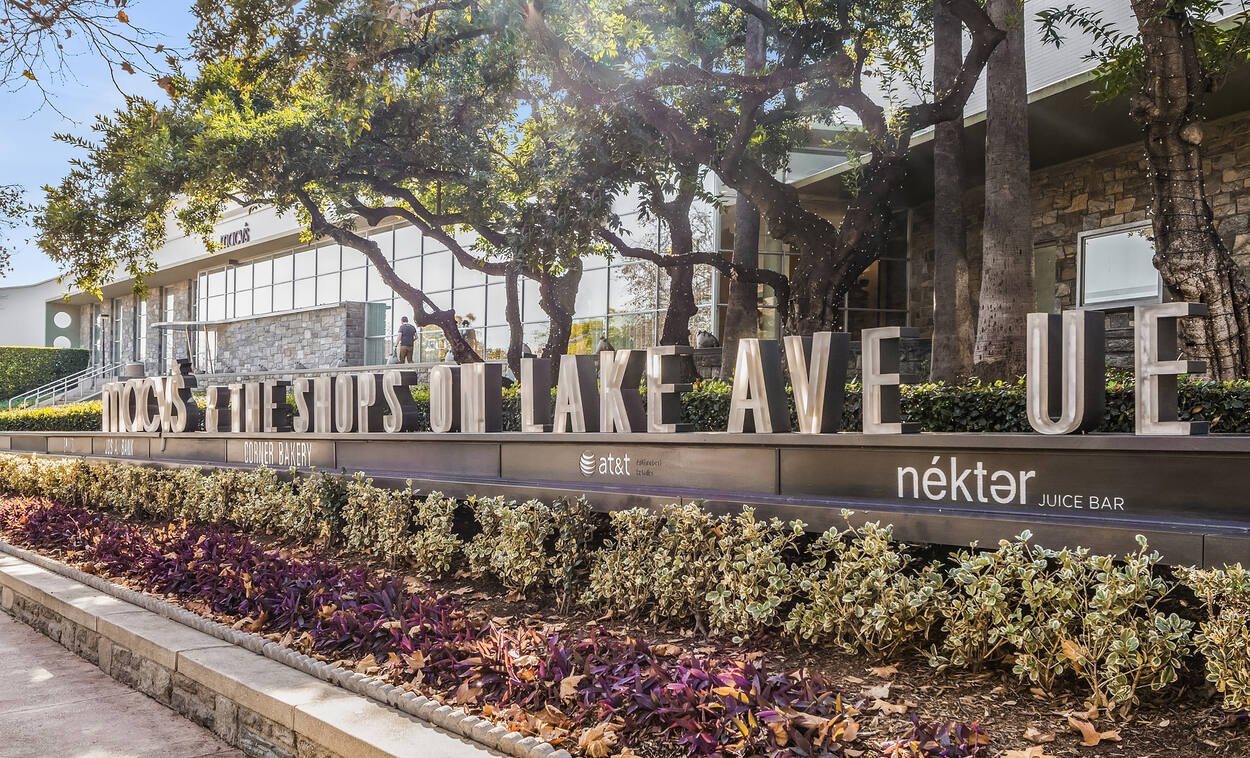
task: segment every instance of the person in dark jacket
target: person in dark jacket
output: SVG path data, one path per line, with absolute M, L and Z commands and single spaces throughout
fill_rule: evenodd
M 401 317 L 401 322 L 396 335 L 396 341 L 398 348 L 398 359 L 400 363 L 412 363 L 413 359 L 416 331 L 415 326 L 409 323 L 408 316 Z

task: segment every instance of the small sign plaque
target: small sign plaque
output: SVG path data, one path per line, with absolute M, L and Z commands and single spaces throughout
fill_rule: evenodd
M 249 465 L 261 465 L 271 468 L 312 468 L 331 468 L 335 466 L 334 446 L 332 442 L 326 441 L 291 439 L 243 439 L 227 441 L 227 461 Z
M 149 457 L 150 439 L 141 437 L 104 436 L 106 437 L 97 437 L 90 443 L 90 449 L 81 452 L 88 452 L 96 455 L 110 457 L 141 458 Z M 49 443 L 50 453 L 53 441 L 51 437 Z

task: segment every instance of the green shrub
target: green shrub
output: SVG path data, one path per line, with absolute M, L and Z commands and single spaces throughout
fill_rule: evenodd
M 583 604 L 602 610 L 609 610 L 634 617 L 645 614 L 652 622 L 694 620 L 698 628 L 705 628 L 709 611 L 708 594 L 717 586 L 717 567 L 718 519 L 695 504 L 671 504 L 656 512 L 643 509 L 631 509 L 611 513 L 611 538 L 605 546 L 594 554 L 587 589 L 582 597 Z
M 99 431 L 101 427 L 102 410 L 100 400 L 39 408 L 0 411 L 0 431 Z
M 809 550 L 814 559 L 796 569 L 802 597 L 785 620 L 785 630 L 804 640 L 832 644 L 849 653 L 863 653 L 879 659 L 892 658 L 904 649 L 924 643 L 938 619 L 938 608 L 947 601 L 941 568 L 936 562 L 915 566 L 918 560 L 906 552 L 905 546 L 893 541 L 892 527 L 870 522 L 858 528 L 851 526 L 845 533 L 832 528 L 821 535 Z
M 291 500 L 279 518 L 279 529 L 294 538 L 306 541 L 322 541 L 328 544 L 333 543 L 342 523 L 342 514 L 347 498 L 346 475 L 329 473 L 314 469 L 305 477 L 297 477 L 293 467 L 291 472 L 295 485 Z
M 951 595 L 942 608 L 944 638 L 930 650 L 930 663 L 940 669 L 950 666 L 974 668 L 1011 655 L 1016 675 L 1049 691 L 1063 674 L 1071 672 L 1087 686 L 1093 704 L 1126 714 L 1137 702 L 1141 688 L 1158 690 L 1174 681 L 1190 646 L 1192 622 L 1162 610 L 1162 603 L 1177 586 L 1158 571 L 1159 554 L 1149 551 L 1145 538 L 1138 536 L 1139 551 L 1126 556 L 1092 555 L 1086 548 L 1052 551 L 1029 545 L 1027 531 L 1014 541 L 1002 541 L 994 552 L 960 551 L 950 572 Z
M 591 551 L 596 535 L 596 518 L 588 499 L 583 495 L 575 499 L 559 498 L 553 504 L 553 529 L 556 536 L 550 563 L 551 583 L 556 593 L 558 607 L 561 612 L 567 612 L 572 604 L 588 569 Z
M 493 575 L 511 592 L 519 595 L 550 587 L 553 581 L 564 595 L 569 594 L 574 576 L 586 559 L 584 551 L 588 550 L 593 531 L 589 506 L 582 500 L 571 501 L 560 499 L 551 505 L 535 500 L 518 503 L 497 498 L 469 499 L 480 531 L 464 549 L 471 571 L 478 576 Z
M 939 644 L 929 650 L 930 664 L 939 670 L 954 667 L 979 671 L 983 666 L 1006 656 L 1009 629 L 1019 615 L 1023 581 L 1028 574 L 1045 568 L 1046 560 L 1030 555 L 1029 533 L 1025 532 L 1014 541 L 1001 540 L 996 551 L 961 550 L 952 555 L 954 564 L 948 572 L 950 594 L 940 608 L 943 636 Z
M 780 625 L 781 609 L 794 597 L 797 587 L 792 566 L 798 544 L 803 537 L 805 525 L 800 521 L 783 522 L 777 518 L 757 520 L 752 509 L 745 507 L 742 513 L 721 519 L 716 547 L 716 585 L 705 597 L 708 603 L 709 627 L 713 632 L 734 634 L 740 642 L 741 636 Z
M 360 550 L 386 562 L 390 567 L 412 566 L 428 576 L 441 576 L 449 571 L 452 560 L 459 548 L 459 543 L 452 531 L 456 501 L 436 492 L 422 499 L 408 481 L 403 489 L 396 490 L 374 487 L 371 480 L 358 473 L 349 483 L 343 511 L 343 540 L 345 548 Z
M 1239 563 L 1222 569 L 1199 570 L 1195 569 L 1180 569 L 1180 578 L 1206 606 L 1207 616 L 1195 638 L 1196 645 L 1204 659 L 1207 678 L 1223 696 L 1223 707 L 1228 710 L 1244 710 L 1250 707 L 1250 574 Z
M 1175 681 L 1183 660 L 1191 648 L 1190 634 L 1194 622 L 1161 610 L 1161 604 L 1177 585 L 1157 572 L 1160 555 L 1149 551 L 1145 538 L 1138 535 L 1139 550 L 1120 561 L 1109 555 L 1090 556 L 1092 581 L 1088 590 L 1088 601 L 1075 639 L 1063 647 L 1077 675 L 1090 689 L 1094 704 L 1126 714 L 1138 701 L 1138 692 L 1144 688 L 1158 690 Z
M 0 347 L 0 399 L 6 400 L 27 391 L 85 369 L 89 360 L 89 351 L 84 349 L 24 347 Z

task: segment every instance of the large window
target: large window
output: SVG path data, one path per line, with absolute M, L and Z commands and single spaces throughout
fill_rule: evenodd
M 146 362 L 147 346 L 148 318 L 147 308 L 148 304 L 146 299 L 138 299 L 134 313 L 134 361 L 139 362 Z
M 200 321 L 250 317 L 339 302 L 365 302 L 365 363 L 384 364 L 394 349 L 394 336 L 402 316 L 413 318 L 412 307 L 383 280 L 382 272 L 359 252 L 331 243 L 245 262 L 237 265 L 199 272 L 196 283 L 196 309 Z M 408 225 L 369 232 L 401 280 L 422 288 L 436 306 L 454 310 L 469 341 L 489 359 L 505 358 L 508 342 L 505 283 L 501 277 L 489 276 L 459 265 L 446 247 Z M 592 353 L 605 335 L 616 348 L 646 347 L 658 343 L 668 296 L 668 276 L 652 264 L 622 259 L 611 261 L 598 257 L 586 259 L 576 307 L 570 352 Z M 548 332 L 547 316 L 541 309 L 537 284 L 522 278 L 521 309 L 526 344 L 540 352 Z M 712 271 L 702 266 L 695 269 L 694 287 L 699 313 L 691 322 L 691 330 L 711 329 Z M 413 359 L 422 363 L 442 360 L 448 346 L 440 329 L 428 327 L 420 333 Z M 657 250 L 667 243 L 653 223 L 634 242 Z
M 1153 264 L 1154 245 L 1148 225 L 1127 228 L 1121 227 L 1082 234 L 1080 238 L 1079 277 L 1080 306 L 1099 308 L 1120 307 L 1161 301 L 1162 292 L 1161 279 Z
M 111 354 L 111 362 L 115 364 L 122 362 L 122 300 L 114 297 L 111 301 L 109 318 L 107 323 L 110 330 Z

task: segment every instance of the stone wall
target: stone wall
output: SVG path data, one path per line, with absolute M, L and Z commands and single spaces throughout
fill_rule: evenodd
M 214 373 L 234 373 L 326 368 L 363 365 L 364 354 L 365 303 L 349 302 L 339 304 L 231 321 L 216 327 L 216 344 Z
M 1033 232 L 1035 248 L 1054 244 L 1055 248 L 1055 308 L 1072 308 L 1076 303 L 1078 236 L 1081 232 L 1148 221 L 1151 191 L 1142 144 L 1133 144 L 1032 172 Z M 1207 195 L 1217 221 L 1219 234 L 1244 270 L 1250 268 L 1250 112 L 1206 124 L 1204 171 Z M 913 212 L 909 280 L 912 324 L 925 330 L 932 329 L 933 273 L 932 203 Z M 984 188 L 976 188 L 965 195 L 971 287 L 974 304 L 979 297 Z M 1114 366 L 1131 368 L 1131 310 L 1108 311 L 1108 359 Z

